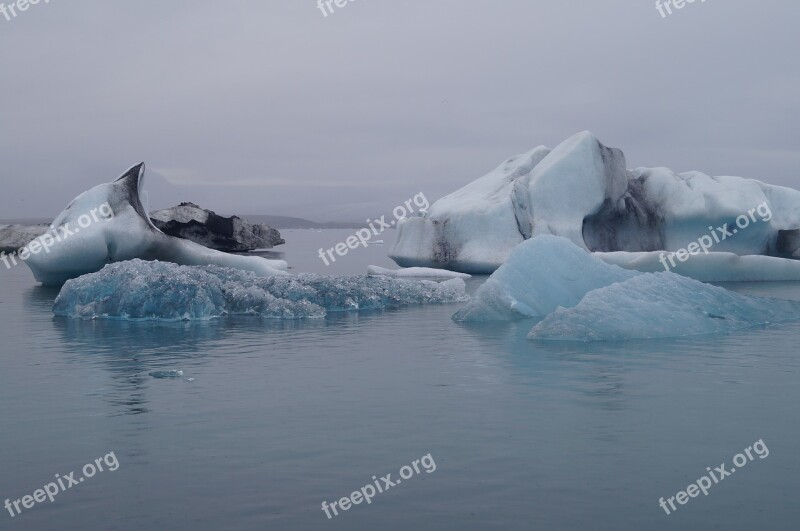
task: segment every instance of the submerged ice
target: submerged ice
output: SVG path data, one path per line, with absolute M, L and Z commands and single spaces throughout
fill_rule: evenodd
M 138 259 L 109 265 L 98 272 L 70 280 L 64 285 L 53 306 L 57 315 L 85 319 L 100 318 L 138 320 L 199 320 L 231 315 L 255 315 L 267 318 L 288 319 L 323 317 L 329 312 L 378 309 L 414 304 L 459 302 L 467 299 L 464 280 L 454 279 L 443 282 L 398 280 L 378 277 L 341 277 L 312 275 L 260 277 L 251 272 L 213 266 L 180 266 L 172 263 L 143 261 Z

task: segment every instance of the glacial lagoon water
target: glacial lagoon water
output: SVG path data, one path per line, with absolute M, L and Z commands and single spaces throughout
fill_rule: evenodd
M 279 322 L 240 318 L 187 323 L 143 323 L 55 318 L 50 310 L 57 291 L 37 286 L 26 266 L 0 270 L 0 464 L 0 501 L 18 499 L 112 451 L 119 465 L 15 516 L 0 511 L 0 529 L 49 530 L 454 529 L 600 529 L 617 530 L 796 529 L 800 514 L 795 498 L 800 489 L 800 366 L 797 340 L 800 324 L 774 326 L 725 335 L 670 340 L 605 343 L 547 343 L 525 339 L 532 322 L 465 325 L 450 320 L 459 303 L 332 315 L 324 319 Z M 384 234 L 386 244 L 356 249 L 327 268 L 316 254 L 344 239 L 351 231 L 282 230 L 287 243 L 266 255 L 286 259 L 296 272 L 364 275 L 367 265 L 394 267 L 385 255 L 395 233 Z M 761 439 L 770 451 L 668 515 L 658 504 L 721 464 Z M 396 481 L 400 468 L 430 453 L 437 470 L 422 473 L 329 520 L 321 508 L 389 473 Z M 741 293 L 800 300 L 800 283 L 727 285 Z M 471 293 L 486 277 L 469 280 Z

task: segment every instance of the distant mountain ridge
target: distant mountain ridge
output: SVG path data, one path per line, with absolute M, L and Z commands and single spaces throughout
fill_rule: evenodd
M 253 223 L 263 223 L 277 229 L 355 229 L 364 227 L 366 223 L 350 222 L 318 222 L 296 217 L 269 215 L 242 215 L 241 218 Z

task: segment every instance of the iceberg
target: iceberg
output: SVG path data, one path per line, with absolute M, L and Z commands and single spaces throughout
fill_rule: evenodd
M 668 270 L 674 273 L 704 282 L 754 282 L 777 281 L 800 281 L 800 260 L 794 260 L 768 256 L 756 255 L 741 256 L 734 253 L 718 252 L 690 256 L 686 262 L 675 261 L 676 266 Z M 633 253 L 629 252 L 614 252 L 610 253 L 592 253 L 597 257 L 607 263 L 619 266 L 626 269 L 652 273 L 666 271 L 662 262 L 663 252 Z
M 444 282 L 399 280 L 376 277 L 341 277 L 306 274 L 295 276 L 259 276 L 252 272 L 214 266 L 182 266 L 171 263 L 135 259 L 105 266 L 101 271 L 66 281 L 55 301 L 53 311 L 58 316 L 84 319 L 157 320 L 161 321 L 204 320 L 230 315 L 250 315 L 274 319 L 322 318 L 331 312 L 383 309 L 407 305 L 460 302 L 467 300 L 464 280 L 452 279 Z
M 478 289 L 473 297 L 452 318 L 458 322 L 505 321 L 527 318 L 540 319 L 527 336 L 532 339 L 582 341 L 666 338 L 727 332 L 774 323 L 800 321 L 800 302 L 745 296 L 671 272 L 645 273 L 625 269 L 605 262 L 596 255 L 579 247 L 566 238 L 542 235 L 522 243 L 513 250 L 508 260 Z
M 740 255 L 760 255 L 786 259 L 800 259 L 800 191 L 739 177 L 714 177 L 698 172 L 676 173 L 666 168 L 648 168 L 628 169 L 623 151 L 606 147 L 589 132 L 581 132 L 551 150 L 542 146 L 505 162 L 492 172 L 432 204 L 428 211 L 402 221 L 398 226 L 398 237 L 389 255 L 401 267 L 431 267 L 471 273 L 491 273 L 503 264 L 518 244 L 537 235 L 552 235 L 565 237 L 581 248 L 595 252 L 632 252 L 677 251 L 709 233 L 711 226 L 735 228 L 740 215 L 751 217 L 746 229 L 714 243 L 712 251 Z
M 397 270 L 392 270 L 372 265 L 368 267 L 368 276 L 382 276 L 396 278 L 458 278 L 467 279 L 472 277 L 468 274 L 455 272 L 447 270 L 428 268 L 405 268 Z
M 40 225 L 24 225 L 15 224 L 11 225 L 4 225 L 0 226 L 0 253 L 4 253 L 9 254 L 16 253 L 23 248 L 33 240 L 47 232 L 49 228 L 48 224 Z
M 260 249 L 269 249 L 285 243 L 278 230 L 263 224 L 253 224 L 236 216 L 228 217 L 221 216 L 210 210 L 202 208 L 192 202 L 185 202 L 175 207 L 149 213 L 149 218 L 158 229 L 168 235 L 190 240 L 205 247 L 227 252 L 245 252 Z
M 586 293 L 610 284 L 627 280 L 639 274 L 603 262 L 564 238 L 546 235 L 523 242 L 514 249 L 505 264 L 495 271 L 484 284 L 480 286 L 469 302 L 452 317 L 457 321 L 503 321 L 546 316 L 560 307 L 572 307 L 579 303 Z
M 142 163 L 131 168 L 114 182 L 97 186 L 75 198 L 52 224 L 50 230 L 29 244 L 27 258 L 20 254 L 39 282 L 46 285 L 60 285 L 70 279 L 101 270 L 106 264 L 135 259 L 167 261 L 183 265 L 214 265 L 250 271 L 262 276 L 286 275 L 287 263 L 279 260 L 268 260 L 260 257 L 232 255 L 206 248 L 190 241 L 166 235 L 155 227 L 147 215 L 140 193 L 144 181 L 145 167 Z
M 529 339 L 580 341 L 598 341 L 640 339 L 671 338 L 728 332 L 766 325 L 800 320 L 800 302 L 745 296 L 669 272 L 640 274 L 628 280 L 591 291 L 573 308 L 557 310 L 535 325 L 529 335 Z
M 449 269 L 467 273 L 488 274 L 505 261 L 511 248 L 525 240 L 530 234 L 528 195 L 525 189 L 525 178 L 551 151 L 541 145 L 526 154 L 509 159 L 495 171 L 434 203 L 424 217 L 416 215 L 400 222 L 398 237 L 389 255 L 401 268 L 418 266 Z

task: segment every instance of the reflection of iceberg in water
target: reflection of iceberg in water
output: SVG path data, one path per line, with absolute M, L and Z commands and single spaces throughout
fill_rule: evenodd
M 222 330 L 210 323 L 204 327 L 193 327 L 185 323 L 169 323 L 144 327 L 122 321 L 86 321 L 57 318 L 52 319 L 54 326 L 61 336 L 61 344 L 67 355 L 72 357 L 78 363 L 102 368 L 110 377 L 110 383 L 92 383 L 86 388 L 110 405 L 109 415 L 136 415 L 149 413 L 148 390 L 158 382 L 149 376 L 149 372 L 170 370 L 176 367 L 195 367 L 203 361 L 204 345 L 222 336 Z
M 469 360 L 486 368 L 501 369 L 493 371 L 495 379 L 503 385 L 512 386 L 522 389 L 519 393 L 527 393 L 548 395 L 554 393 L 559 397 L 560 407 L 569 402 L 577 402 L 595 412 L 621 411 L 628 408 L 638 386 L 635 381 L 631 387 L 626 358 L 634 356 L 647 348 L 640 341 L 623 344 L 556 342 L 532 342 L 525 339 L 534 320 L 526 319 L 504 322 L 479 322 L 460 327 L 469 339 L 470 348 L 462 346 L 463 354 L 459 354 L 459 361 Z M 584 437 L 598 436 L 598 432 L 612 439 L 621 436 L 616 429 L 605 429 L 601 416 L 593 416 L 586 421 L 596 426 L 591 435 L 584 432 Z M 641 364 L 657 364 L 666 363 L 667 358 L 640 360 Z
M 282 341 L 299 341 L 310 331 L 327 326 L 323 320 L 274 320 L 262 322 L 242 317 L 223 320 L 180 322 L 136 322 L 120 320 L 86 320 L 52 317 L 52 324 L 59 337 L 58 346 L 71 362 L 91 368 L 100 368 L 111 378 L 87 383 L 85 392 L 101 398 L 109 407 L 108 415 L 138 415 L 150 412 L 148 394 L 165 383 L 149 375 L 153 372 L 184 371 L 184 378 L 205 371 L 209 351 L 217 351 L 234 338 L 255 341 L 269 340 L 278 344 Z M 52 296 L 38 290 L 28 298 L 38 306 L 52 306 Z M 264 335 L 265 330 L 284 333 L 292 339 Z M 239 355 L 237 351 L 231 351 L 232 356 Z

